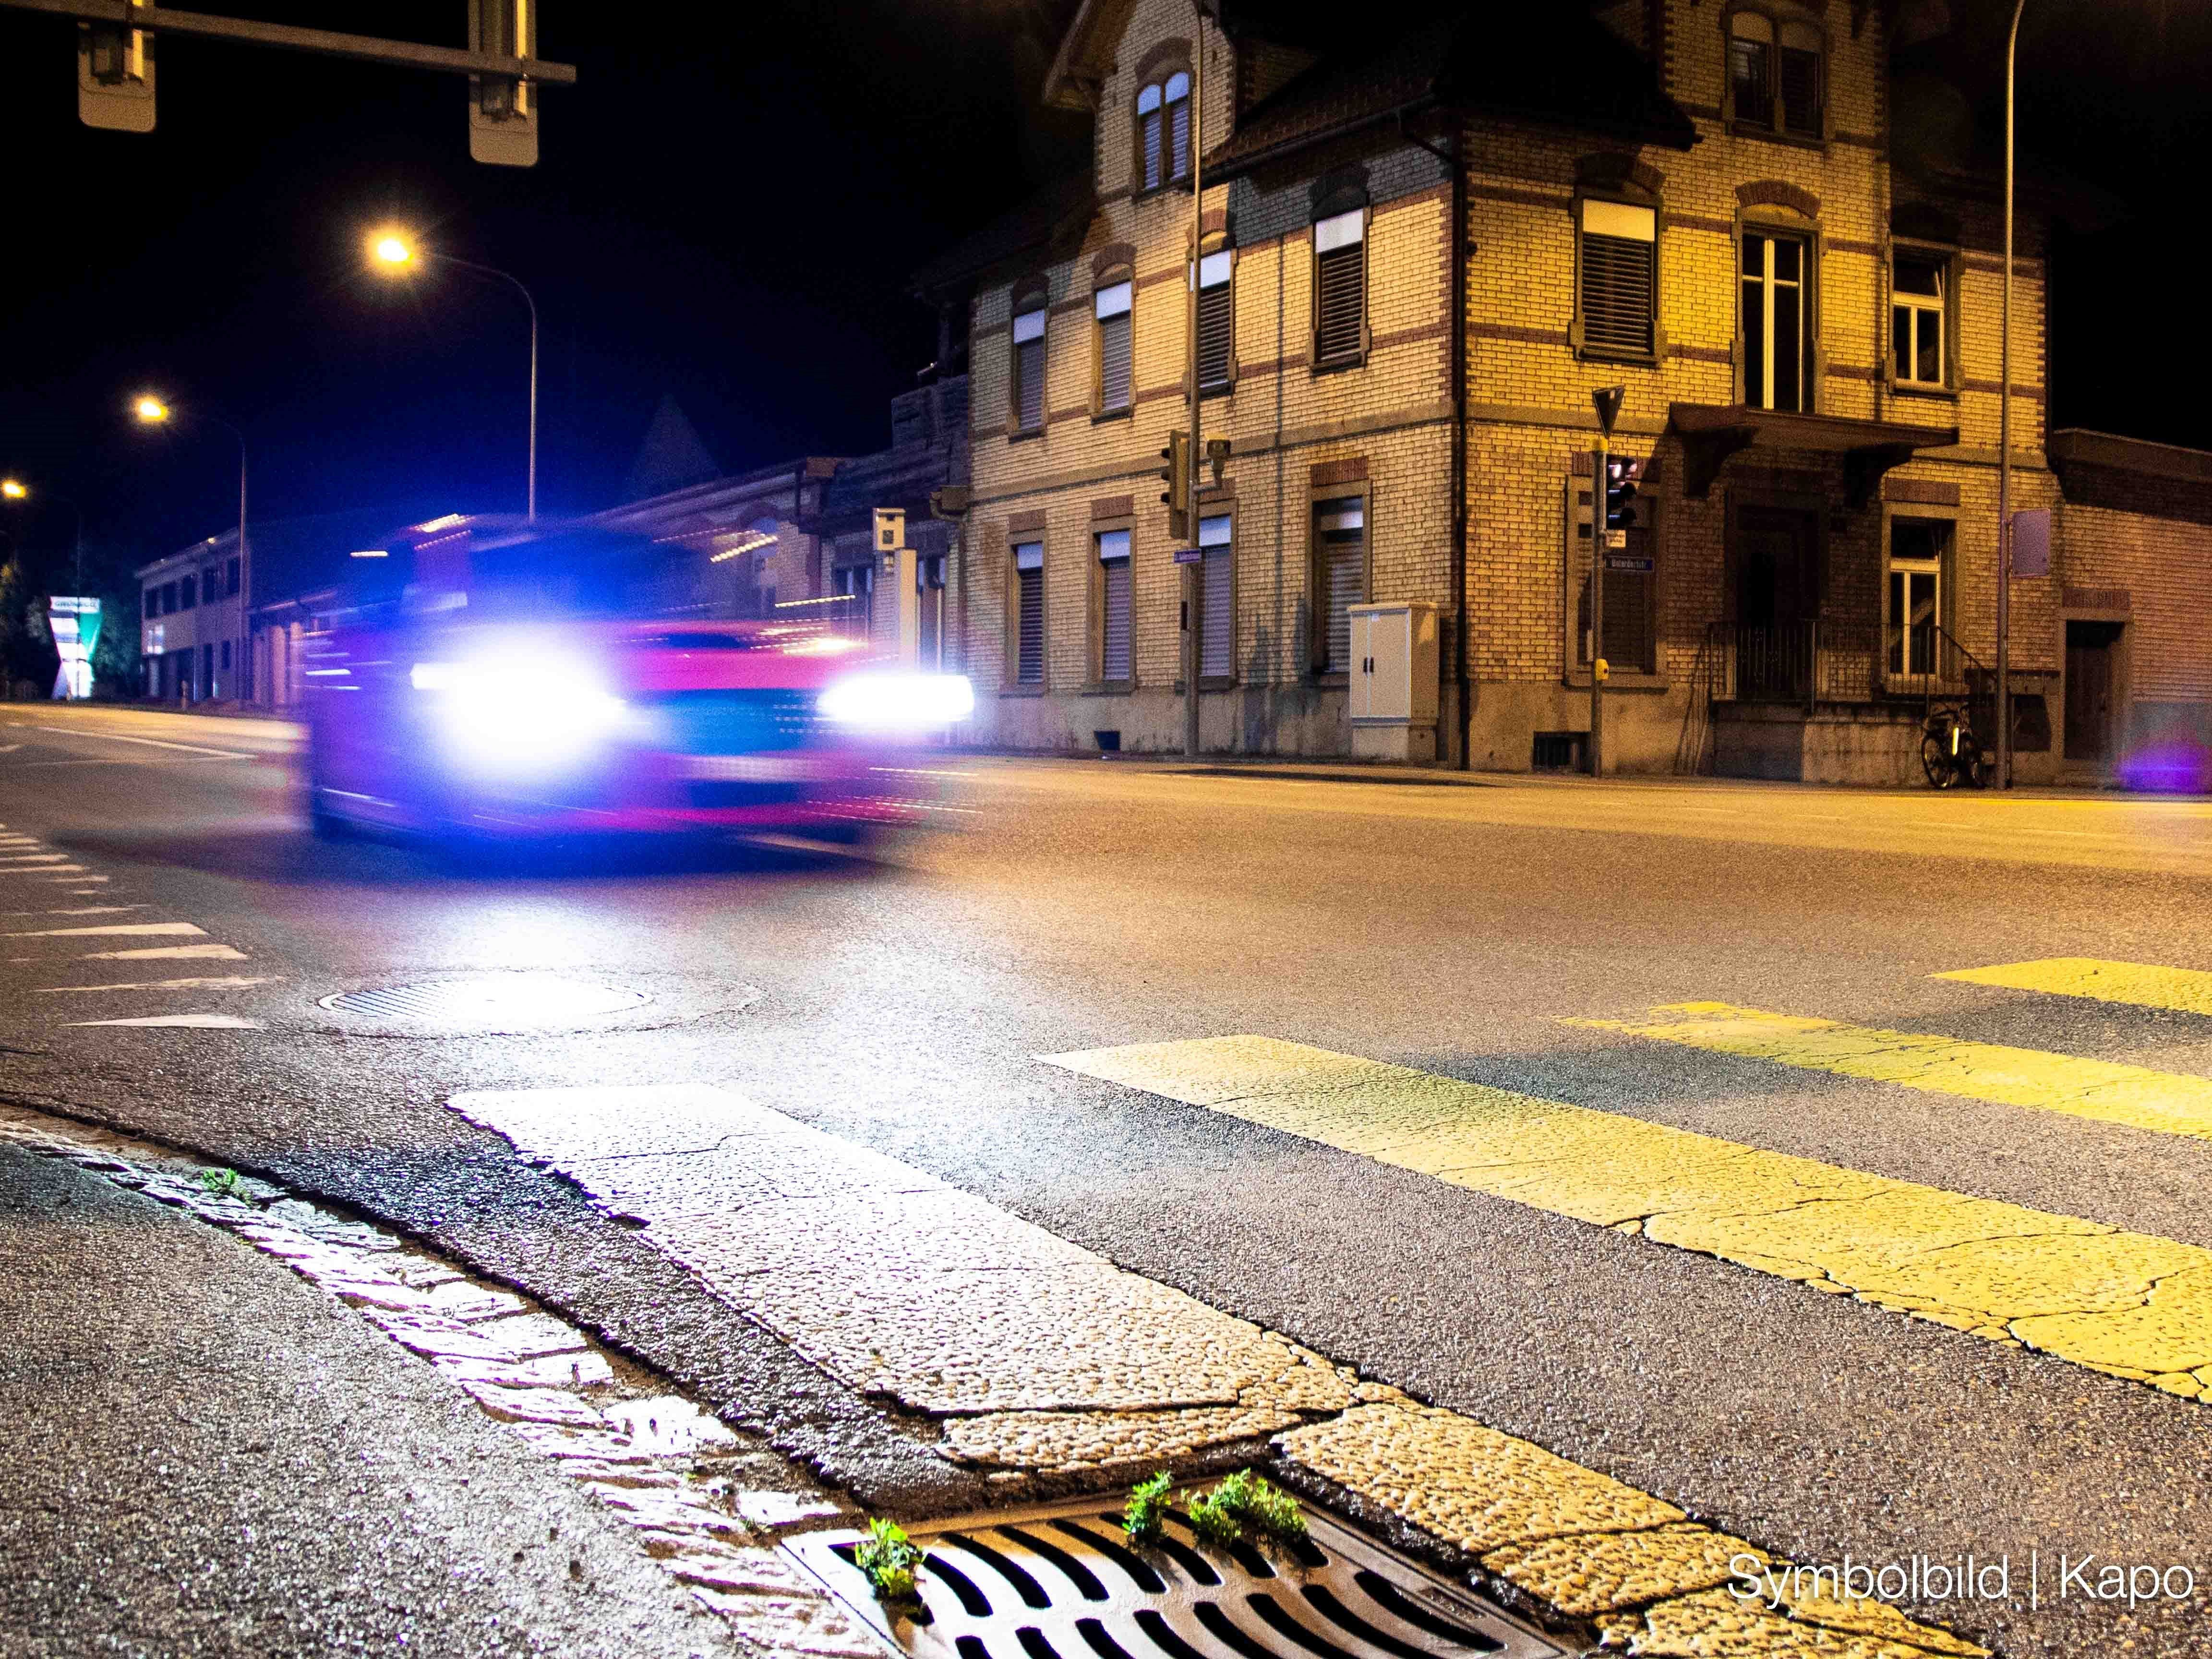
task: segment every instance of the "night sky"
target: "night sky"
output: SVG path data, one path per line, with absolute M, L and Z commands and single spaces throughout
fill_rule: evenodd
M 149 137 L 88 131 L 75 117 L 72 25 L 0 9 L 0 152 L 8 157 L 0 277 L 0 469 L 84 503 L 92 541 L 138 560 L 220 529 L 234 510 L 234 453 L 219 429 L 138 432 L 123 414 L 128 393 L 149 386 L 242 426 L 252 447 L 257 517 L 389 506 L 393 515 L 520 508 L 523 466 L 524 312 L 511 291 L 441 271 L 399 289 L 362 271 L 361 237 L 373 222 L 404 221 L 453 254 L 508 269 L 533 288 L 544 318 L 541 510 L 591 509 L 614 501 L 656 404 L 672 394 L 727 471 L 802 453 L 864 453 L 887 441 L 886 401 L 934 356 L 934 319 L 906 293 L 915 264 L 1086 154 L 1084 122 L 1038 110 L 1035 95 L 1071 0 L 764 0 L 717 9 L 545 1 L 540 52 L 580 66 L 580 85 L 545 89 L 542 161 L 526 171 L 468 161 L 460 79 L 171 38 L 159 47 L 160 127 Z M 2111 222 L 2062 243 L 2057 280 L 2056 421 L 2212 447 L 2207 356 L 2176 200 L 2212 137 L 2212 7 L 2190 0 L 2031 1 L 2021 61 L 2023 149 L 2102 194 Z M 463 0 L 269 1 L 255 15 L 461 45 Z M 1966 85 L 1993 141 L 2004 11 L 1997 0 L 1953 0 L 1954 33 L 1914 63 Z M 67 540 L 65 510 L 0 526 L 40 549 Z

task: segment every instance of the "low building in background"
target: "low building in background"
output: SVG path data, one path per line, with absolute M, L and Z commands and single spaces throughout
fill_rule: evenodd
M 184 704 L 240 699 L 246 696 L 245 601 L 236 531 L 190 545 L 136 570 L 141 592 L 141 693 L 151 700 Z

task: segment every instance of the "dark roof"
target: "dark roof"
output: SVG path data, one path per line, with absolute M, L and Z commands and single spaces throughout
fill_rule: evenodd
M 1306 70 L 1245 114 L 1234 135 L 1204 162 L 1210 179 L 1226 179 L 1327 141 L 1432 109 L 1553 122 L 1686 150 L 1698 138 L 1689 117 L 1659 88 L 1651 64 L 1601 23 L 1573 8 L 1540 5 L 1522 9 L 1462 8 L 1458 15 L 1423 26 L 1364 52 L 1335 56 Z
M 248 535 L 253 558 L 252 589 L 256 605 L 296 593 L 325 587 L 347 574 L 354 550 L 382 547 L 400 526 L 391 507 L 373 507 L 282 519 L 249 519 Z M 143 573 L 157 564 L 185 555 L 205 559 L 225 558 L 237 552 L 235 525 L 207 540 L 177 550 L 138 569 Z
M 1078 243 L 1097 210 L 1093 176 L 1087 167 L 1042 188 L 1009 212 L 982 228 L 919 269 L 912 278 L 916 290 L 927 297 L 957 289 L 989 272 L 1023 262 L 1041 260 Z

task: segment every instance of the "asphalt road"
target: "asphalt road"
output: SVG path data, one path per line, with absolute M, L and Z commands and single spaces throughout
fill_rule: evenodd
M 961 1480 L 707 1298 L 647 1249 L 442 1105 L 457 1091 L 616 1082 L 714 1082 L 927 1170 L 1122 1264 L 1646 1490 L 1802 1562 L 1999 1555 L 2186 1565 L 2212 1586 L 2212 1407 L 1124 1088 L 1037 1063 L 1048 1053 L 1257 1032 L 1686 1128 L 1758 1147 L 2212 1248 L 2206 1140 L 1730 1056 L 1565 1024 L 1698 1000 L 2212 1075 L 2212 1018 L 1931 978 L 1948 970 L 2064 956 L 2212 969 L 2212 805 L 2188 801 L 1856 793 L 1781 786 L 1582 781 L 946 757 L 933 767 L 944 828 L 856 859 L 753 849 L 461 875 L 401 846 L 314 844 L 295 811 L 281 726 L 137 713 L 0 708 L 0 824 L 67 858 L 53 876 L 1 875 L 0 1093 L 173 1142 L 374 1213 L 530 1289 L 777 1436 L 867 1497 L 926 1513 L 974 1500 Z M 333 994 L 501 969 L 649 993 L 641 1009 L 532 1036 L 448 1036 L 321 1008 Z M 2212 1599 L 1915 1607 L 2009 1653 L 2203 1655 Z M 192 923 L 244 958 L 81 962 L 50 910 L 103 908 L 67 925 L 130 922 L 133 907 Z M 254 1030 L 82 1024 L 185 1012 L 228 1015 Z M 112 992 L 69 988 L 179 977 L 257 979 L 250 985 Z

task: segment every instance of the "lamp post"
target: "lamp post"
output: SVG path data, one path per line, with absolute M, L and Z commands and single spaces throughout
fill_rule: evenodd
M 1996 650 L 1997 773 L 1999 788 L 2013 787 L 2013 749 L 2009 681 L 2009 620 L 2012 552 L 2012 532 L 2009 506 L 2012 391 L 2011 363 L 2014 228 L 2014 131 L 2016 48 L 2025 0 L 2014 0 L 2008 33 L 2006 56 L 2003 204 L 2003 267 L 2002 281 L 1998 507 L 1998 556 Z
M 530 328 L 526 517 L 536 520 L 539 317 L 532 296 L 524 283 L 507 271 L 428 249 L 401 231 L 383 231 L 373 234 L 368 246 L 372 267 L 388 276 L 404 276 L 428 260 L 508 283 L 523 297 L 528 311 Z
M 236 673 L 241 681 L 249 681 L 250 629 L 249 617 L 253 590 L 251 550 L 247 529 L 248 481 L 246 443 L 242 430 L 230 422 L 197 408 L 184 411 L 185 417 L 222 428 L 237 443 L 239 459 L 239 504 L 237 542 L 241 575 L 238 624 Z M 132 401 L 131 412 L 139 423 L 151 427 L 166 425 L 179 418 L 179 410 L 159 397 L 143 393 Z
M 1200 375 L 1199 297 L 1204 240 L 1201 169 L 1205 27 L 1206 18 L 1200 0 L 1191 0 L 1194 21 L 1189 137 L 1193 207 L 1187 300 L 1188 375 L 1189 443 L 1186 453 L 1188 507 L 1186 523 L 1191 549 L 1200 547 L 1200 507 L 1197 481 L 1199 457 L 1204 449 Z M 1199 629 L 1203 624 L 1203 554 L 1198 562 L 1182 565 L 1181 665 L 1183 682 L 1183 746 L 1186 756 L 1195 760 L 1200 751 L 1200 710 L 1198 684 L 1200 659 Z M 1171 165 L 1172 129 L 1164 134 L 1170 149 Z

